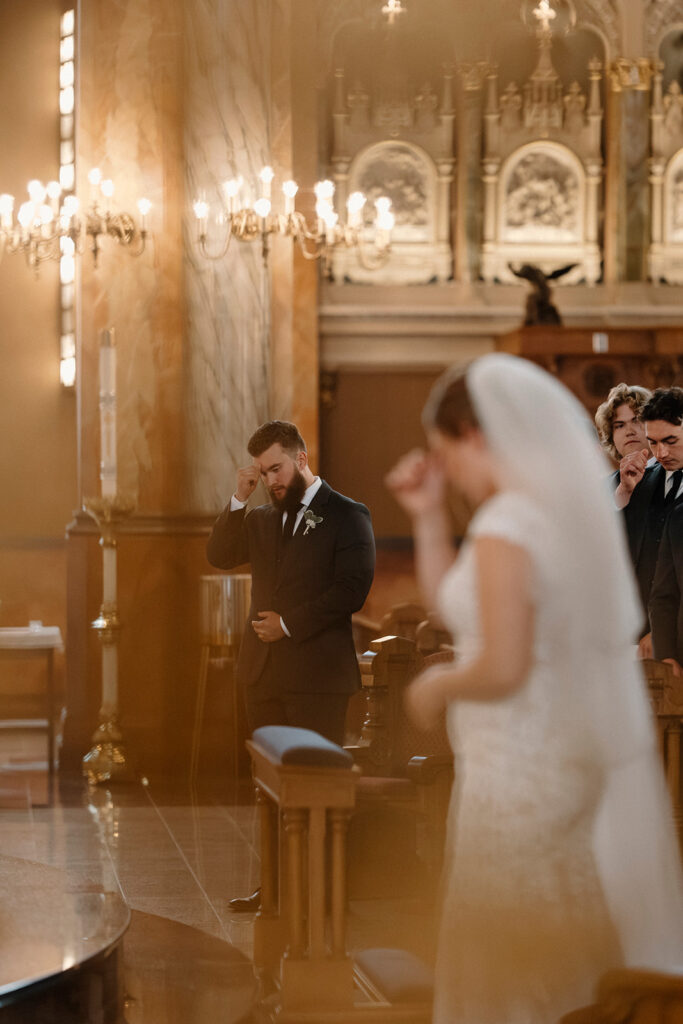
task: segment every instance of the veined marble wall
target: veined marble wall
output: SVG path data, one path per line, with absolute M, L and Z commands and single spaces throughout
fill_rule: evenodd
M 188 507 L 199 510 L 215 510 L 222 507 L 233 486 L 237 468 L 247 463 L 246 441 L 258 424 L 268 417 L 270 301 L 269 271 L 262 262 L 260 242 L 243 243 L 233 239 L 225 257 L 213 263 L 200 255 L 196 245 L 197 228 L 190 213 L 185 220 L 184 244 L 186 319 L 184 385 L 186 408 L 186 441 L 190 466 L 187 483 Z M 270 161 L 269 137 L 270 33 L 269 0 L 185 0 L 184 9 L 185 68 L 184 140 L 187 210 L 195 197 L 209 202 L 208 245 L 213 252 L 221 252 L 226 227 L 217 221 L 222 207 L 222 183 L 231 178 L 243 178 L 241 199 L 256 199 L 259 170 Z

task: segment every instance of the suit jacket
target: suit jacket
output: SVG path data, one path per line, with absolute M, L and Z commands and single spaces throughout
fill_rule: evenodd
M 673 658 L 683 665 L 683 605 L 681 599 L 683 588 L 683 503 L 679 500 L 673 507 L 667 520 L 660 546 L 657 567 L 650 597 L 650 616 L 655 659 Z
M 642 479 L 635 487 L 628 504 L 622 513 L 626 530 L 629 549 L 637 581 L 642 604 L 646 612 L 649 606 L 650 594 L 657 564 L 657 558 L 660 540 L 657 525 L 654 521 L 652 503 L 663 483 L 665 472 L 662 466 L 658 463 L 646 469 Z M 619 482 L 618 470 L 614 476 L 615 488 Z M 646 623 L 643 628 L 643 636 L 648 630 L 650 625 Z
M 282 513 L 270 504 L 250 510 L 230 511 L 229 504 L 215 523 L 206 549 L 210 564 L 226 570 L 250 562 L 252 574 L 251 610 L 238 658 L 237 679 L 246 686 L 257 682 L 269 656 L 285 692 L 352 692 L 358 688 L 360 679 L 352 633 L 351 614 L 362 607 L 373 581 L 376 548 L 368 508 L 334 491 L 323 481 L 308 508 L 323 520 L 307 531 L 304 518 L 287 544 L 282 541 Z M 260 611 L 277 611 L 292 636 L 269 644 L 259 641 L 250 623 Z

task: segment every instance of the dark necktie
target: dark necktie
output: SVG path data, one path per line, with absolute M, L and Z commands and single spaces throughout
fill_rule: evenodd
M 683 474 L 683 469 L 674 470 L 671 480 L 671 485 L 665 497 L 664 503 L 667 507 L 674 502 L 677 496 Z
M 283 542 L 287 543 L 292 538 L 298 513 L 302 506 L 300 502 L 296 507 L 287 511 L 287 516 L 282 531 L 282 536 Z

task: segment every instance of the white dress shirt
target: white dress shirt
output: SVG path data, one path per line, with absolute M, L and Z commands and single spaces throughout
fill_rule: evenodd
M 665 471 L 665 481 L 664 492 L 666 498 L 670 491 L 672 484 L 672 479 L 674 471 Z M 681 478 L 677 494 L 673 497 L 676 499 L 680 497 L 683 490 L 683 478 Z
M 311 484 L 305 491 L 302 497 L 300 507 L 297 513 L 296 519 L 292 533 L 296 533 L 304 514 L 320 487 L 322 482 L 320 477 L 316 476 Z M 233 494 L 230 503 L 230 511 L 236 511 L 242 509 L 246 506 L 247 502 L 242 502 Z M 289 638 L 290 634 L 281 616 L 280 623 L 284 632 Z M 282 515 L 282 524 L 283 528 L 289 514 L 286 510 Z

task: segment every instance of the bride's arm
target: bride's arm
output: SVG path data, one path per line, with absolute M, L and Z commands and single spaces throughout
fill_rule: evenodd
M 428 728 L 449 702 L 458 698 L 481 701 L 500 700 L 521 689 L 527 678 L 532 662 L 535 615 L 531 591 L 531 561 L 524 548 L 497 537 L 481 536 L 474 541 L 480 622 L 482 633 L 482 647 L 479 656 L 462 667 L 435 666 L 417 678 L 408 691 L 408 706 L 418 723 Z
M 420 450 L 414 450 L 401 458 L 386 478 L 386 482 L 398 502 L 411 518 L 414 537 L 417 575 L 423 595 L 430 609 L 436 609 L 439 586 L 444 575 L 457 556 L 451 537 L 451 528 L 446 507 L 445 483 L 443 471 L 433 457 Z
M 420 588 L 429 608 L 435 610 L 438 606 L 438 592 L 442 579 L 456 557 L 456 551 L 451 538 L 451 526 L 444 505 L 441 504 L 415 517 L 413 523 L 413 531 L 415 546 L 415 565 Z

